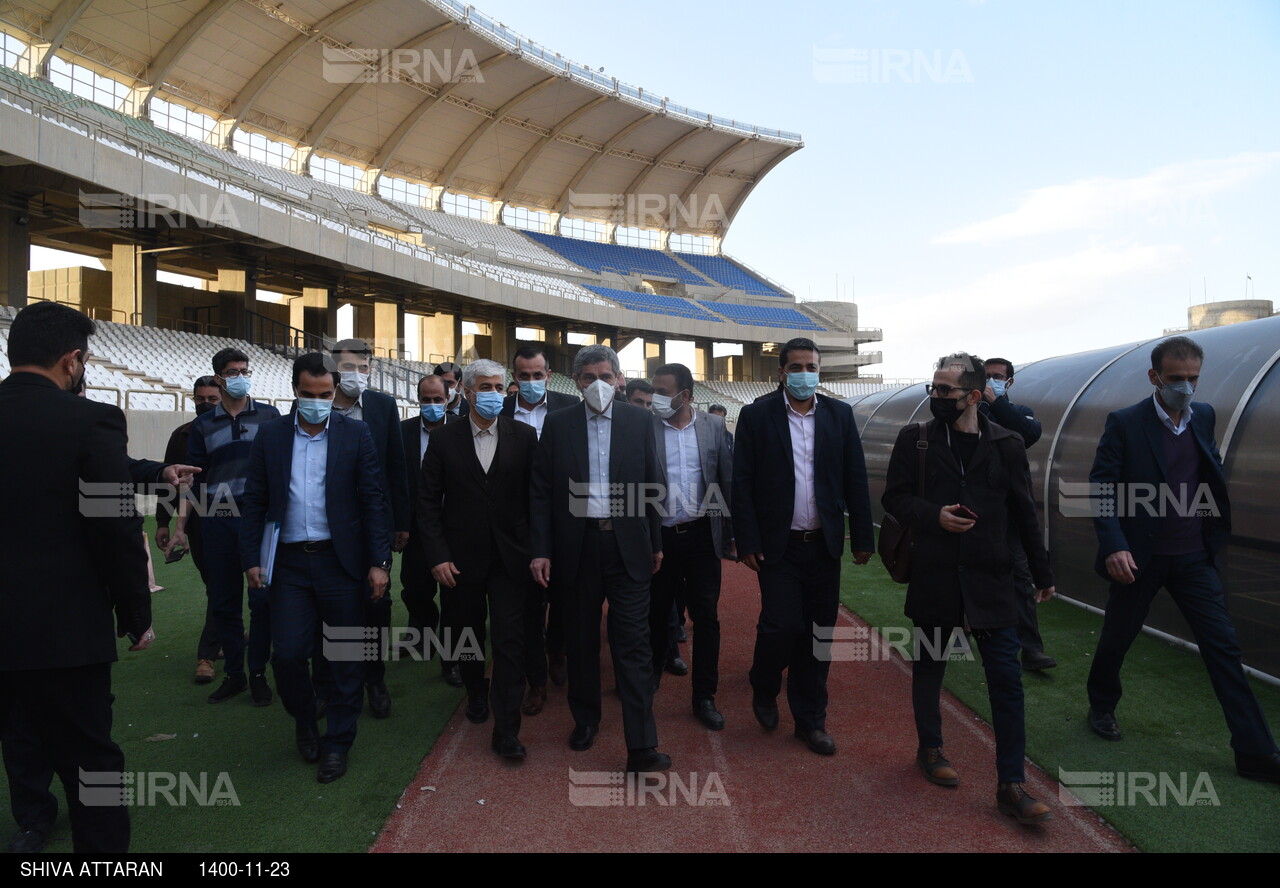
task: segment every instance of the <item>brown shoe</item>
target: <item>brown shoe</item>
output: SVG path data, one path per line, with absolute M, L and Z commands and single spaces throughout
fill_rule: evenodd
M 214 661 L 207 659 L 198 659 L 197 666 L 195 670 L 194 681 L 198 684 L 207 684 L 212 682 L 215 677 L 215 672 Z
M 940 786 L 954 787 L 958 785 L 958 774 L 946 757 L 941 747 L 934 747 L 930 748 L 920 747 L 917 754 L 917 762 L 929 781 Z
M 565 686 L 567 678 L 566 658 L 564 653 L 558 653 L 549 655 L 548 662 L 548 673 L 552 683 L 558 687 Z
M 542 712 L 547 698 L 546 689 L 545 685 L 541 686 L 530 686 L 527 690 L 521 710 L 524 715 L 529 716 L 536 716 Z
M 1019 824 L 1037 824 L 1053 819 L 1053 814 L 1047 805 L 1036 800 L 1027 793 L 1023 783 L 1000 784 L 996 795 L 999 811 L 1016 819 Z

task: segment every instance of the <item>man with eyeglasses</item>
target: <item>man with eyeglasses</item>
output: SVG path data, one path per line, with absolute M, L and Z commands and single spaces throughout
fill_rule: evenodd
M 247 354 L 235 348 L 225 348 L 212 357 L 214 376 L 223 393 L 219 405 L 195 420 L 189 434 L 190 462 L 202 470 L 193 489 L 201 508 L 206 562 L 207 587 L 224 656 L 224 682 L 208 698 L 209 704 L 223 703 L 249 688 L 253 706 L 269 706 L 274 698 L 265 674 L 272 645 L 268 594 L 262 589 L 249 589 L 250 626 L 247 653 L 249 676 L 245 675 L 246 648 L 243 622 L 244 576 L 240 569 L 240 507 L 252 444 L 261 426 L 281 416 L 274 406 L 251 399 L 252 375 Z M 186 527 L 190 520 L 191 502 L 183 499 L 171 545 L 186 544 Z
M 944 755 L 939 695 L 947 662 L 961 633 L 971 631 L 981 653 L 995 730 L 998 809 L 1023 824 L 1041 823 L 1053 817 L 1049 808 L 1026 793 L 1024 785 L 1025 721 L 1021 670 L 1018 662 L 1017 605 L 1012 558 L 1007 543 L 1011 526 L 1020 538 L 1036 581 L 1038 602 L 1049 599 L 1055 590 L 1031 492 L 1025 448 L 1021 437 L 980 414 L 978 407 L 988 379 L 980 359 L 959 351 L 940 359 L 927 391 L 933 422 L 905 426 L 898 435 L 890 460 L 881 504 L 901 525 L 914 531 L 915 539 L 905 612 L 915 625 L 912 683 L 912 699 L 918 739 L 917 763 L 931 783 L 950 787 L 958 785 L 958 773 Z M 920 449 L 924 449 L 924 480 L 920 479 Z
M 1028 451 L 1042 436 L 1042 428 L 1029 406 L 1013 403 L 1008 396 L 1014 382 L 1015 366 L 1006 358 L 986 359 L 984 366 L 988 379 L 978 411 L 990 420 L 1020 435 Z M 1029 671 L 1043 671 L 1057 666 L 1057 661 L 1044 652 L 1044 644 L 1039 629 L 1034 587 L 1027 560 L 1016 534 L 1011 534 L 1009 540 L 1014 559 L 1014 577 L 1019 596 L 1019 611 L 1018 634 L 1022 650 L 1021 659 L 1023 669 Z

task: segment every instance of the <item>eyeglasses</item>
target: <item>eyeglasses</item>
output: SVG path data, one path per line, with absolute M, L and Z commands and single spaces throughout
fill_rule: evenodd
M 931 397 L 938 397 L 947 398 L 958 392 L 967 393 L 973 389 L 965 387 L 957 387 L 945 384 L 925 384 L 926 393 Z
M 243 370 L 235 369 L 230 369 L 222 372 L 221 376 L 225 379 L 231 379 L 241 377 L 248 378 L 252 378 L 252 371 L 247 369 Z

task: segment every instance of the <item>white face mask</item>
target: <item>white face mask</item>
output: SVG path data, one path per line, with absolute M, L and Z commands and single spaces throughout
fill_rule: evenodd
M 662 419 L 669 419 L 676 413 L 679 408 L 673 406 L 671 397 L 656 393 L 653 395 L 652 408 L 653 412 Z
M 368 388 L 369 374 L 356 371 L 340 371 L 339 389 L 349 397 L 358 398 Z
M 612 383 L 597 379 L 588 386 L 584 393 L 585 400 L 595 412 L 602 413 L 614 398 L 616 390 Z

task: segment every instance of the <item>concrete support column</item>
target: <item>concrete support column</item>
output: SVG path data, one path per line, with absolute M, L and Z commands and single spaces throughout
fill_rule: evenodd
M 666 363 L 665 357 L 666 353 L 665 340 L 652 340 L 646 339 L 644 345 L 644 371 L 645 377 L 651 380 L 657 367 Z
M 218 295 L 219 316 L 218 323 L 228 329 L 227 337 L 239 339 L 248 339 L 250 334 L 246 312 L 253 309 L 256 304 L 256 273 L 242 269 L 219 268 L 217 281 L 213 285 Z
M 27 198 L 5 190 L 5 203 L 15 206 L 0 209 L 0 304 L 20 309 L 28 303 L 28 275 L 30 268 L 30 253 L 29 220 L 26 213 Z
M 370 343 L 377 355 L 399 358 L 404 350 L 404 309 L 402 304 L 383 302 L 376 302 L 373 307 L 373 337 Z
M 112 302 L 111 321 L 154 327 L 157 322 L 157 257 L 155 253 L 144 253 L 139 245 L 127 244 L 112 244 Z
M 323 287 L 308 287 L 303 289 L 302 296 L 290 300 L 290 326 L 330 342 L 336 339 L 336 314 L 338 306 L 332 289 Z
M 457 353 L 460 337 L 455 335 L 459 326 L 454 315 L 443 313 L 439 313 L 432 316 L 423 316 L 420 328 L 419 351 L 422 360 L 434 364 L 453 359 Z
M 695 340 L 694 349 L 694 365 L 691 369 L 696 379 L 703 380 L 709 379 L 715 375 L 713 360 L 713 342 L 709 340 Z

